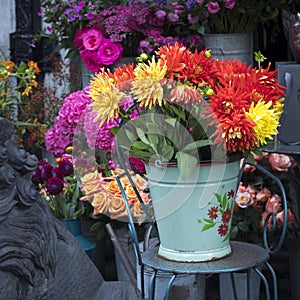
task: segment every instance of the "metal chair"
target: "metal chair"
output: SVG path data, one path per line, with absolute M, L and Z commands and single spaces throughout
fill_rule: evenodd
M 146 266 L 153 269 L 153 273 L 150 280 L 149 293 L 149 299 L 154 299 L 155 291 L 155 280 L 158 272 L 167 272 L 172 275 L 166 289 L 165 299 L 169 298 L 171 286 L 178 275 L 183 274 L 198 274 L 208 276 L 215 274 L 230 273 L 231 282 L 234 295 L 234 299 L 238 300 L 233 272 L 247 271 L 247 299 L 250 299 L 250 279 L 249 279 L 251 268 L 257 273 L 261 279 L 265 288 L 265 294 L 267 300 L 271 299 L 269 283 L 262 271 L 263 265 L 270 273 L 273 286 L 273 299 L 278 300 L 277 281 L 276 274 L 272 267 L 268 262 L 271 255 L 275 255 L 280 249 L 284 241 L 287 227 L 287 206 L 286 195 L 284 187 L 279 179 L 267 170 L 257 164 L 244 160 L 239 173 L 238 184 L 241 180 L 243 175 L 244 169 L 247 164 L 255 167 L 274 181 L 280 189 L 283 202 L 284 216 L 284 223 L 283 223 L 280 237 L 276 244 L 271 244 L 268 239 L 269 233 L 275 230 L 276 226 L 276 217 L 274 213 L 269 213 L 266 219 L 263 230 L 263 246 L 256 245 L 242 242 L 231 242 L 232 250 L 231 256 L 210 262 L 192 263 L 171 262 L 159 257 L 157 247 L 152 248 L 147 250 L 143 253 L 140 252 L 138 240 L 133 218 L 130 211 L 127 197 L 120 180 L 123 176 L 127 177 L 147 215 L 147 208 L 144 204 L 134 183 L 128 170 L 129 165 L 126 163 L 127 159 L 118 146 L 116 149 L 120 165 L 124 172 L 117 177 L 117 181 L 121 191 L 126 207 L 129 219 L 129 230 L 131 235 L 138 264 L 141 270 L 141 292 L 143 297 L 145 296 L 144 283 L 144 271 Z M 145 236 L 147 245 L 149 239 L 151 229 L 157 230 L 154 221 L 148 213 L 150 226 Z M 268 230 L 268 223 L 272 217 L 272 228 Z M 158 241 L 159 237 L 157 233 Z

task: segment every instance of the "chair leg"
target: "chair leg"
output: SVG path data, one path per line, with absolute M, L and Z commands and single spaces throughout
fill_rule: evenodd
M 111 224 L 107 223 L 105 226 L 110 236 L 110 238 L 120 258 L 129 277 L 134 287 L 137 288 L 136 270 L 135 269 L 132 265 L 127 255 L 120 244 L 118 239 L 114 232 L 113 227 L 112 229 Z
M 270 300 L 270 293 L 269 284 L 266 278 L 258 268 L 254 268 L 254 269 L 258 275 L 259 275 L 261 279 L 264 284 L 266 296 L 266 300 Z
M 155 294 L 155 283 L 157 272 L 157 270 L 154 270 L 154 271 L 150 278 L 149 287 L 149 300 L 154 300 Z
M 267 266 L 271 274 L 273 283 L 274 295 L 274 300 L 278 300 L 278 292 L 277 277 L 275 272 L 271 265 L 267 262 L 266 261 L 266 266 Z
M 168 300 L 169 298 L 170 290 L 172 286 L 172 285 L 175 280 L 177 276 L 178 275 L 174 274 L 173 275 L 169 281 L 167 287 L 165 296 L 165 300 Z

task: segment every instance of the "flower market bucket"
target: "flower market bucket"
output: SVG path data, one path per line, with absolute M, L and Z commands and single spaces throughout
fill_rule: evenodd
M 252 33 L 239 33 L 235 34 L 203 34 L 203 41 L 204 47 L 210 50 L 214 58 L 222 60 L 227 58 L 228 59 L 241 60 L 239 61 L 246 62 L 248 65 L 253 64 L 253 37 Z
M 152 201 L 160 239 L 159 256 L 172 261 L 196 262 L 209 261 L 221 258 L 231 253 L 231 248 L 229 243 L 231 222 L 237 185 L 240 161 L 235 161 L 226 163 L 222 162 L 215 162 L 199 164 L 193 174 L 188 178 L 184 180 L 180 177 L 179 171 L 177 165 L 170 164 L 166 165 L 147 164 L 146 169 Z

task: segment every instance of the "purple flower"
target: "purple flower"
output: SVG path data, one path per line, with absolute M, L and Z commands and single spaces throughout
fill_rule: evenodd
M 188 22 L 191 24 L 196 24 L 199 20 L 199 16 L 195 15 L 197 16 L 193 16 L 192 14 L 188 14 Z
M 163 19 L 164 20 L 167 14 L 164 10 L 159 10 L 155 12 L 155 16 L 159 19 Z
M 81 10 L 83 8 L 85 4 L 84 1 L 80 1 L 78 4 L 78 6 Z
M 207 8 L 209 13 L 212 14 L 216 14 L 220 9 L 220 7 L 218 3 L 216 2 L 210 2 L 209 4 L 208 2 Z
M 121 44 L 112 42 L 111 40 L 104 39 L 103 43 L 102 44 L 99 48 L 97 54 L 98 59 L 101 64 L 106 65 L 110 65 L 117 61 L 117 60 L 121 59 L 122 55 L 123 48 Z
M 53 169 L 51 173 L 51 177 L 61 178 L 59 179 L 63 180 L 64 176 L 61 171 L 58 167 L 57 167 L 53 168 Z
M 46 162 L 44 162 L 41 167 L 40 178 L 44 181 L 48 180 L 51 176 L 51 173 L 53 169 L 53 166 Z
M 46 188 L 49 194 L 53 195 L 57 195 L 63 191 L 64 185 L 63 180 L 59 179 L 61 178 L 54 177 L 52 177 L 48 179 L 46 183 Z
M 236 0 L 225 0 L 225 7 L 229 9 L 233 9 L 236 3 Z
M 68 176 L 72 174 L 74 171 L 73 164 L 71 160 L 67 158 L 62 158 L 59 163 L 58 167 L 61 172 L 64 176 Z
M 174 23 L 178 21 L 179 20 L 179 16 L 176 14 L 172 13 L 168 13 L 168 17 L 169 21 L 174 22 Z

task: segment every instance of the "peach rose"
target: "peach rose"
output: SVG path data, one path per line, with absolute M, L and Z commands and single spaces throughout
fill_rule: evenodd
M 103 214 L 107 213 L 109 205 L 109 199 L 108 201 L 106 192 L 100 192 L 96 194 L 95 193 L 94 198 L 91 204 L 94 208 L 94 210 L 93 215 L 102 214 Z
M 291 224 L 295 222 L 295 217 L 291 210 L 289 208 L 287 211 L 287 224 Z M 280 211 L 276 216 L 276 219 L 279 224 L 282 225 L 283 225 L 284 221 L 284 210 Z
M 127 215 L 126 209 L 124 201 L 121 197 L 120 197 L 117 196 L 113 197 L 109 203 L 109 205 L 108 210 L 111 215 L 111 219 L 116 219 Z
M 136 198 L 137 196 L 132 186 L 128 185 L 125 190 L 126 196 L 130 199 Z
M 107 186 L 107 190 L 114 195 L 120 195 L 121 192 L 118 184 L 114 179 L 114 181 L 110 181 Z
M 266 204 L 265 208 L 266 212 L 272 212 L 276 214 L 278 214 L 282 209 L 281 205 L 282 201 L 282 199 L 279 195 L 275 194 L 266 202 Z
M 285 154 L 271 153 L 269 156 L 269 163 L 272 170 L 282 172 L 287 172 L 289 168 L 291 168 L 295 166 L 296 164 L 294 159 L 290 156 Z
M 139 201 L 135 201 L 132 206 L 131 209 L 130 209 L 133 216 L 134 217 L 138 219 L 139 219 L 144 212 L 141 204 Z
M 266 188 L 264 188 L 262 189 L 258 191 L 257 190 L 256 196 L 256 200 L 260 202 L 266 202 L 271 196 L 271 192 Z

